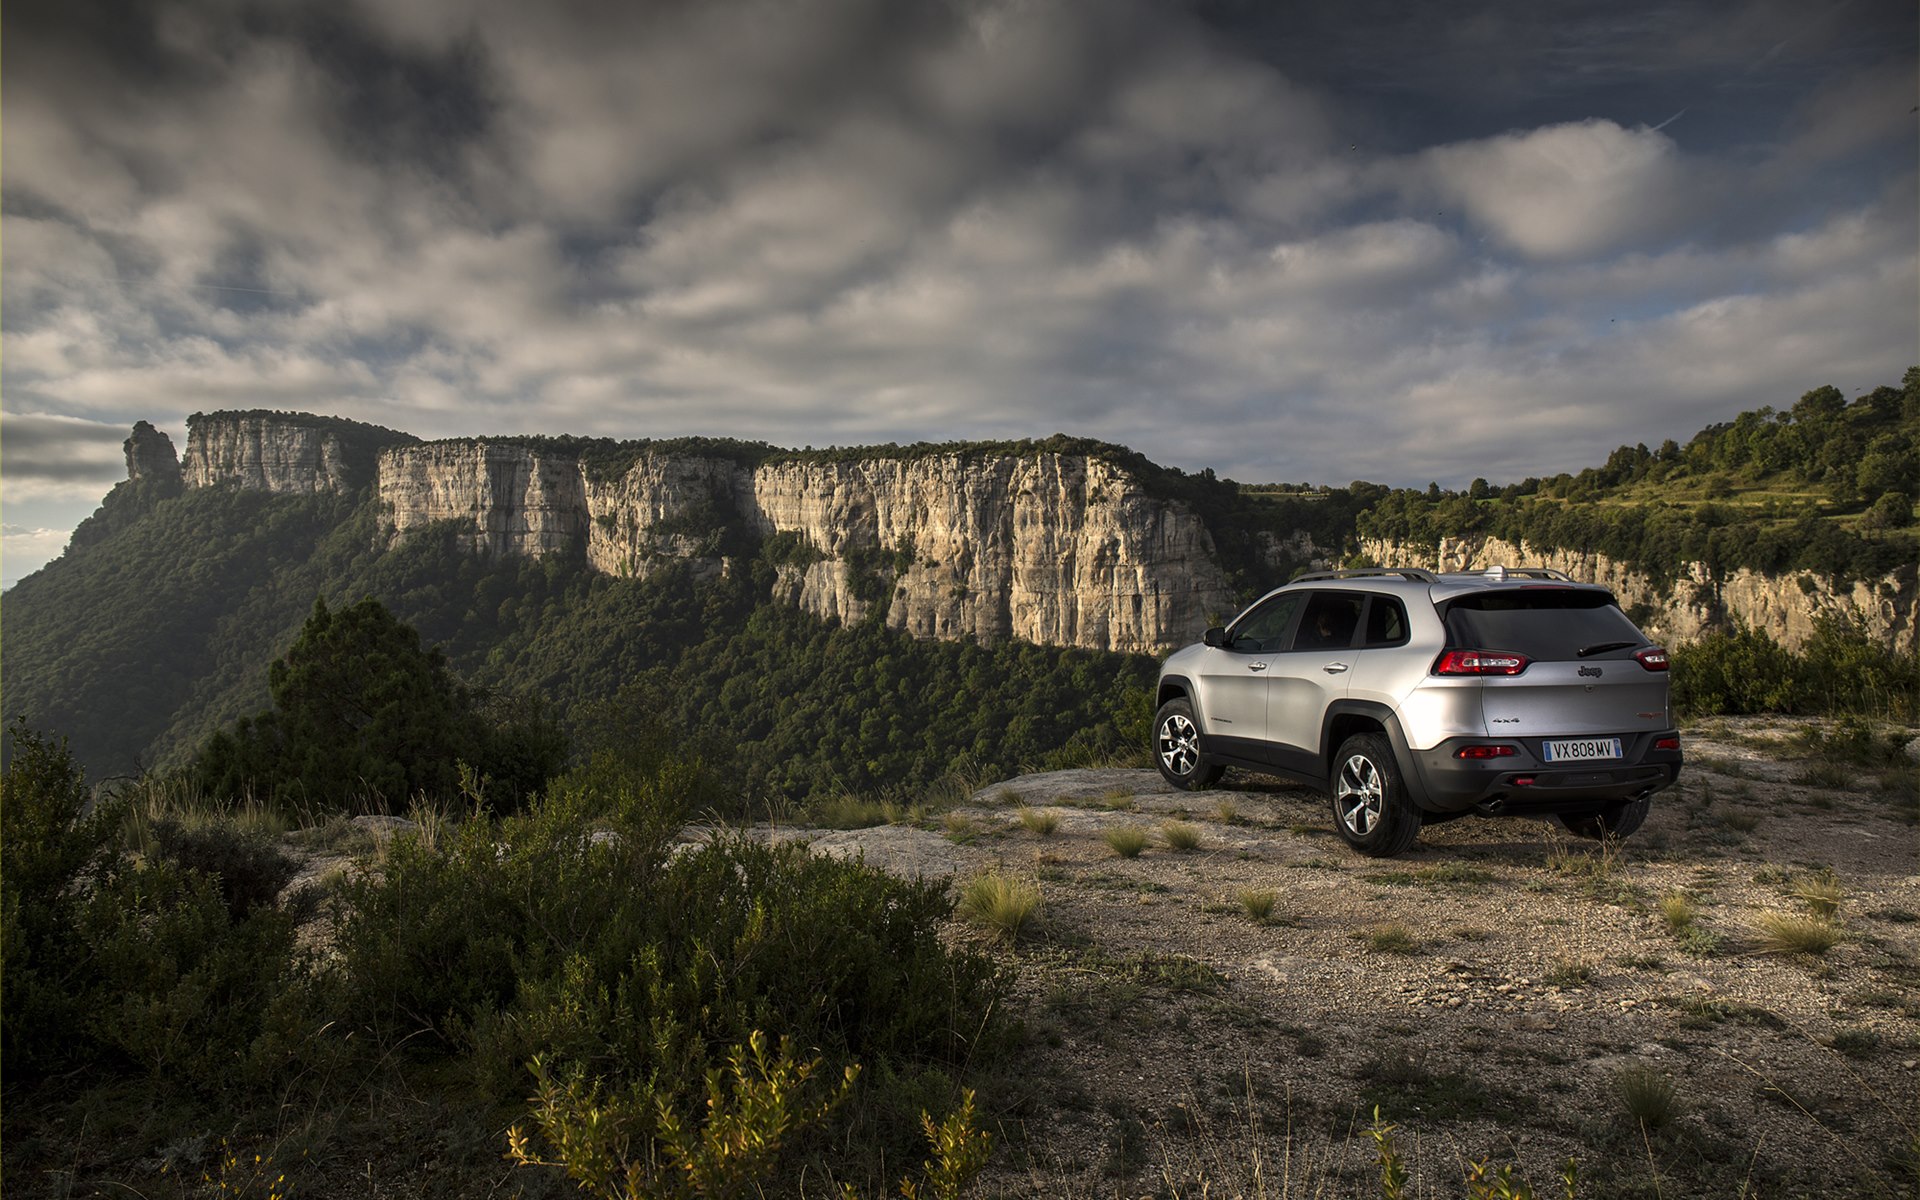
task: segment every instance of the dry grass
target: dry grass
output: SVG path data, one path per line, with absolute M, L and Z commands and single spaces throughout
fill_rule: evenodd
M 958 914 L 970 923 L 992 930 L 1012 942 L 1035 923 L 1043 904 L 1043 897 L 1037 885 L 1024 880 L 991 872 L 971 879 L 964 885 L 957 907 Z
M 1018 811 L 1018 818 L 1022 826 L 1030 832 L 1042 837 L 1052 836 L 1059 827 L 1061 819 L 1059 812 L 1049 809 L 1038 809 L 1022 805 Z
M 1168 821 L 1161 826 L 1161 834 L 1169 848 L 1178 851 L 1190 851 L 1198 848 L 1202 839 L 1201 830 L 1196 826 L 1187 822 L 1175 821 Z
M 1762 913 L 1757 922 L 1757 951 L 1763 953 L 1824 955 L 1843 938 L 1843 934 L 1839 927 L 1825 918 L 1778 911 Z
M 1104 835 L 1104 841 L 1120 857 L 1131 859 L 1139 856 L 1148 844 L 1148 833 L 1144 828 L 1129 825 L 1108 829 Z
M 1681 1108 L 1674 1082 L 1653 1066 L 1642 1064 L 1624 1068 L 1615 1075 L 1614 1088 L 1624 1110 L 1637 1124 L 1647 1129 L 1657 1129 L 1669 1124 L 1679 1115 Z
M 1271 890 L 1261 890 L 1247 889 L 1239 892 L 1237 898 L 1242 908 L 1250 918 L 1263 925 L 1271 920 L 1278 894 Z

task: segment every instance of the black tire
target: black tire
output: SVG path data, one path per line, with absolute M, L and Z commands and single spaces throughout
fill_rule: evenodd
M 1164 779 L 1176 788 L 1186 790 L 1203 790 L 1215 784 L 1224 772 L 1224 767 L 1209 763 L 1201 749 L 1199 729 L 1190 701 L 1183 697 L 1174 697 L 1161 706 L 1155 718 L 1151 751 L 1156 765 Z
M 1420 811 L 1413 805 L 1388 739 L 1382 733 L 1363 733 L 1347 738 L 1335 757 L 1327 787 L 1337 832 L 1354 850 L 1371 857 L 1392 857 L 1408 849 L 1418 837 L 1422 822 Z
M 1607 807 L 1597 814 L 1563 817 L 1562 821 L 1570 831 L 1580 837 L 1597 840 L 1626 838 L 1638 830 L 1644 822 L 1651 808 L 1651 795 Z

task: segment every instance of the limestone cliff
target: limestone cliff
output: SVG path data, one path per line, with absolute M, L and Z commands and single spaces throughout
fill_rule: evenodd
M 577 545 L 585 525 L 586 506 L 582 474 L 578 462 L 569 456 L 555 460 L 516 444 L 478 440 L 430 443 L 388 449 L 379 457 L 377 489 L 396 540 L 428 523 L 458 520 L 461 538 L 470 550 L 495 556 L 514 555 L 540 556 Z
M 1798 649 L 1812 635 L 1816 620 L 1826 615 L 1857 619 L 1869 634 L 1897 650 L 1913 653 L 1920 644 L 1920 604 L 1916 603 L 1916 573 L 1912 565 L 1877 579 L 1839 584 L 1808 572 L 1774 577 L 1743 568 L 1721 576 L 1699 563 L 1692 563 L 1669 585 L 1596 552 L 1547 550 L 1480 536 L 1442 539 L 1437 550 L 1391 542 L 1364 539 L 1359 549 L 1366 558 L 1377 563 L 1445 570 L 1476 570 L 1493 565 L 1549 567 L 1611 588 L 1624 606 L 1635 613 L 1648 635 L 1671 644 L 1683 644 L 1734 621 L 1765 633 L 1785 646 Z
M 317 494 L 347 492 L 372 481 L 374 452 L 386 445 L 418 441 L 413 436 L 375 426 L 337 418 L 256 410 L 248 412 L 195 413 L 188 420 L 188 442 L 181 468 L 187 487 L 202 487 L 224 484 L 282 494 Z
M 1039 643 L 1148 653 L 1189 639 L 1235 604 L 1202 522 L 1186 507 L 1148 495 L 1124 469 L 1091 456 L 1047 453 L 984 455 L 953 453 L 824 461 L 780 458 L 755 466 L 710 456 L 642 452 L 628 469 L 612 478 L 593 478 L 575 458 L 473 440 L 390 449 L 380 456 L 378 494 L 396 540 L 433 521 L 467 521 L 469 545 L 487 553 L 543 555 L 583 541 L 587 562 L 603 572 L 641 578 L 668 561 L 689 560 L 704 574 L 730 570 L 735 543 L 782 535 L 778 590 L 787 601 L 824 618 L 854 621 L 883 604 L 887 624 L 921 637 L 1030 640 Z

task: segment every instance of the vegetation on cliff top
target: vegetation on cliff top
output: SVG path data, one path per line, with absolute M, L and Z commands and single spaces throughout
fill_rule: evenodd
M 1844 580 L 1874 578 L 1920 560 L 1920 536 L 1913 529 L 1920 490 L 1920 366 L 1907 370 L 1901 388 L 1880 387 L 1849 402 L 1832 386 L 1816 388 L 1783 412 L 1765 406 L 1703 430 L 1683 446 L 1670 440 L 1659 447 L 1621 446 L 1600 467 L 1497 487 L 1476 479 L 1466 491 L 1378 489 L 1364 502 L 1355 525 L 1360 536 L 1432 547 L 1442 538 L 1480 534 L 1544 549 L 1597 551 L 1665 580 L 1693 561 L 1723 573 L 1744 567 L 1775 575 L 1803 571 Z

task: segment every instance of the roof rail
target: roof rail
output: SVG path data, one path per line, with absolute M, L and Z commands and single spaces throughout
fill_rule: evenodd
M 1498 579 L 1510 578 L 1523 579 L 1535 579 L 1569 583 L 1576 582 L 1569 575 L 1556 569 L 1537 567 L 1507 567 L 1503 565 L 1493 565 L 1480 572 L 1463 572 L 1462 574 Z
M 1350 568 L 1307 573 L 1294 577 L 1289 583 L 1323 580 L 1389 576 L 1399 576 L 1420 582 L 1434 583 L 1439 581 L 1432 572 L 1417 568 L 1394 568 L 1369 567 L 1365 568 Z

